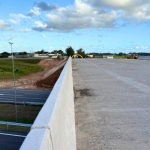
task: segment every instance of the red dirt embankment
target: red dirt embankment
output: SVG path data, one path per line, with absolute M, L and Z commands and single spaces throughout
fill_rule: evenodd
M 40 65 L 44 67 L 44 71 L 32 74 L 28 76 L 24 77 L 23 77 L 18 81 L 22 83 L 22 86 L 19 87 L 25 89 L 35 89 L 50 90 L 52 89 L 60 74 L 64 66 L 63 63 L 67 61 L 65 60 L 55 60 L 48 59 L 44 60 L 41 60 L 38 65 Z M 43 77 L 49 73 L 50 71 L 51 72 L 50 75 L 45 78 Z M 51 71 L 51 69 L 56 70 L 52 72 Z

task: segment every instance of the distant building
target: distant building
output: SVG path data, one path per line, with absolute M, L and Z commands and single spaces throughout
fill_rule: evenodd
M 35 52 L 34 57 L 37 58 L 49 58 L 49 55 L 47 54 L 36 54 Z
M 8 57 L 8 58 L 12 58 L 12 55 L 11 55 L 9 56 Z M 14 56 L 13 56 L 14 58 L 16 57 Z
M 57 58 L 59 56 L 55 55 L 51 55 L 51 58 Z
M 93 55 L 88 55 L 88 57 L 93 58 Z
M 61 59 L 62 57 L 62 55 L 58 53 L 56 54 L 50 54 L 48 55 L 52 58 L 57 58 L 59 56 Z
M 27 55 L 15 55 L 15 58 L 29 58 L 31 56 Z
M 112 59 L 113 59 L 113 55 L 103 55 L 103 58 Z

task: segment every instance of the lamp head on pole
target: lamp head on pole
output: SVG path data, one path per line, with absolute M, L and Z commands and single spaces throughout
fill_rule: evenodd
M 9 44 L 13 45 L 12 44 L 14 43 L 9 42 Z

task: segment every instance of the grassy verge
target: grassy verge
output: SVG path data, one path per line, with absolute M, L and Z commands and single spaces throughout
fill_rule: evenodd
M 118 59 L 127 59 L 127 56 L 113 56 L 113 58 Z
M 41 71 L 45 70 L 44 69 L 42 66 L 36 65 L 42 60 L 38 59 L 17 59 L 15 60 L 14 61 L 14 67 L 16 79 L 20 78 L 20 77 L 28 75 L 34 73 Z M 0 80 L 4 80 L 13 79 L 12 60 L 10 59 L 6 60 L 0 60 Z
M 17 105 L 17 114 L 18 118 L 17 116 L 18 123 L 24 123 L 31 124 L 33 123 L 35 119 L 42 107 L 43 106 L 29 106 Z M 16 114 L 15 109 L 15 105 L 5 104 L 0 104 L 0 121 L 1 121 L 15 122 L 16 120 L 15 121 Z
M 24 127 L 14 126 L 10 126 L 9 125 L 8 130 L 12 131 L 25 132 L 29 132 L 30 131 L 30 127 Z M 0 125 L 0 130 L 7 130 L 7 126 L 5 125 Z
M 34 121 L 42 107 L 43 106 L 29 106 L 17 105 L 17 117 L 18 123 L 33 124 Z M 0 121 L 12 122 L 16 122 L 16 118 L 15 105 L 4 104 L 0 104 Z M 9 130 L 18 131 L 27 132 L 31 129 L 27 127 L 10 126 L 9 125 Z M 0 125 L 0 130 L 6 130 L 7 128 L 7 126 L 5 125 Z
M 42 107 L 43 106 L 29 106 L 17 105 L 17 115 L 18 123 L 24 123 L 31 124 L 33 123 L 35 119 Z M 4 104 L 0 104 L 0 121 L 2 121 L 15 122 L 16 120 L 16 118 L 15 105 Z
M 96 56 L 94 57 L 103 58 L 103 56 L 102 56 Z

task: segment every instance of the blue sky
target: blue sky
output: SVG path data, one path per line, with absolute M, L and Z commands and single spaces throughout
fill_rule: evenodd
M 37 51 L 43 49 L 50 52 L 56 49 L 62 49 L 64 52 L 67 46 L 71 46 L 76 50 L 80 48 L 84 49 L 86 53 L 95 52 L 112 52 L 116 53 L 121 52 L 150 52 L 150 0 L 81 0 L 71 0 L 61 1 L 55 0 L 34 1 L 28 0 L 24 1 L 16 0 L 0 0 L 0 52 L 6 51 L 10 53 L 10 46 L 7 42 L 14 42 L 13 47 L 14 52 L 24 51 L 31 52 Z

